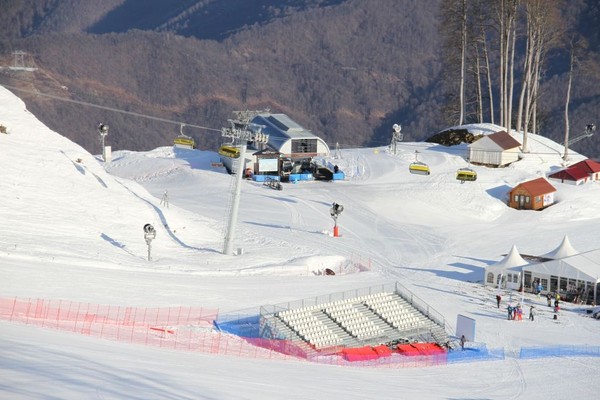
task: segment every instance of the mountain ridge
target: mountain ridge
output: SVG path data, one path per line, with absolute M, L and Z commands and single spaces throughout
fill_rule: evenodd
M 107 33 L 111 14 L 121 10 L 124 22 L 127 8 L 142 5 L 138 0 L 117 0 L 103 3 L 47 0 L 41 4 L 25 1 L 19 10 L 32 19 L 22 18 L 20 33 L 6 34 L 0 42 L 0 49 L 24 48 L 39 69 L 31 75 L 2 72 L 0 82 L 17 87 L 33 87 L 43 93 L 53 93 L 66 86 L 60 96 L 219 130 L 235 110 L 268 108 L 285 113 L 326 140 L 332 146 L 338 143 L 345 147 L 388 144 L 391 138 L 391 125 L 401 123 L 406 140 L 425 140 L 443 128 L 443 96 L 440 83 L 441 66 L 437 8 L 441 2 L 396 1 L 380 0 L 375 8 L 357 0 L 331 1 L 263 1 L 254 11 L 265 20 L 240 25 L 243 29 L 223 30 L 220 41 L 181 36 L 182 28 L 163 22 L 151 24 L 144 30 L 124 25 L 120 33 L 89 34 L 90 26 L 106 23 Z M 179 131 L 179 127 L 42 99 L 24 94 L 23 98 L 42 120 L 90 150 L 98 149 L 93 130 L 98 123 L 107 123 L 114 128 L 108 139 L 115 149 L 145 150 L 171 143 Z M 549 79 L 544 89 L 547 100 L 539 114 L 544 116 L 542 130 L 546 136 L 560 141 L 565 70 Z M 596 105 L 600 98 L 593 80 L 575 81 L 571 108 L 573 133 L 599 117 Z M 236 7 L 236 0 L 224 2 L 204 1 L 182 1 L 177 4 L 192 11 L 180 13 L 181 27 L 190 26 L 191 19 L 214 16 L 201 12 L 218 5 Z M 216 149 L 222 140 L 216 135 L 198 131 L 189 131 L 201 148 Z M 600 156 L 600 143 L 592 140 L 574 145 L 592 157 Z M 153 14 L 148 6 L 149 19 L 153 20 L 168 17 Z M 68 18 L 74 10 L 80 10 L 80 18 Z M 580 10 L 587 4 L 581 1 L 572 6 Z M 6 50 L 3 65 L 12 61 Z M 4 18 L 15 21 L 9 9 Z M 588 68 L 592 76 L 600 76 L 593 68 Z M 224 11 L 215 15 L 228 16 Z

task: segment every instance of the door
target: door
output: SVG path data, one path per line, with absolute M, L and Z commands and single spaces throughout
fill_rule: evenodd
M 529 196 L 523 195 L 518 195 L 518 209 L 524 209 L 526 204 L 529 203 Z

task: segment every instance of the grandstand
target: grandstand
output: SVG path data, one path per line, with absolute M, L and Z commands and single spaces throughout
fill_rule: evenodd
M 290 341 L 309 355 L 338 353 L 341 349 L 385 345 L 391 348 L 403 343 L 425 342 L 434 343 L 447 348 L 452 346 L 443 317 L 399 284 L 388 285 L 360 289 L 350 292 L 337 293 L 314 299 L 306 299 L 275 306 L 261 306 L 260 337 Z

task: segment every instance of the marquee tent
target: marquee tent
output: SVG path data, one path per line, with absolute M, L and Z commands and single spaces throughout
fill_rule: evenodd
M 569 240 L 567 235 L 565 235 L 562 241 L 558 247 L 550 252 L 545 254 L 539 257 L 550 259 L 559 259 L 571 256 L 579 253 L 571 244 Z
M 529 264 L 519 253 L 516 246 L 513 245 L 509 253 L 500 261 L 485 268 L 485 274 L 484 285 L 499 285 L 502 287 L 510 289 L 518 289 L 520 285 L 520 275 L 524 265 Z
M 568 300 L 573 297 L 578 293 L 582 295 L 585 293 L 592 294 L 591 298 L 596 305 L 598 302 L 600 276 L 600 249 L 584 252 L 558 259 L 534 264 L 530 264 L 523 267 L 526 281 L 529 274 L 532 282 L 539 281 L 546 290 L 559 293 Z

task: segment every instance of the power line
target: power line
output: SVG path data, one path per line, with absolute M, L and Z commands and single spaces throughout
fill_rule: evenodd
M 198 125 L 190 124 L 186 122 L 172 120 L 140 113 L 134 112 L 112 107 L 100 105 L 88 102 L 77 100 L 41 92 L 21 88 L 9 85 L 2 84 L 3 87 L 31 94 L 50 98 L 61 101 L 77 104 L 88 106 L 105 110 L 153 120 L 178 125 L 185 125 L 185 126 L 199 129 L 212 131 L 221 132 L 221 129 L 212 128 Z

